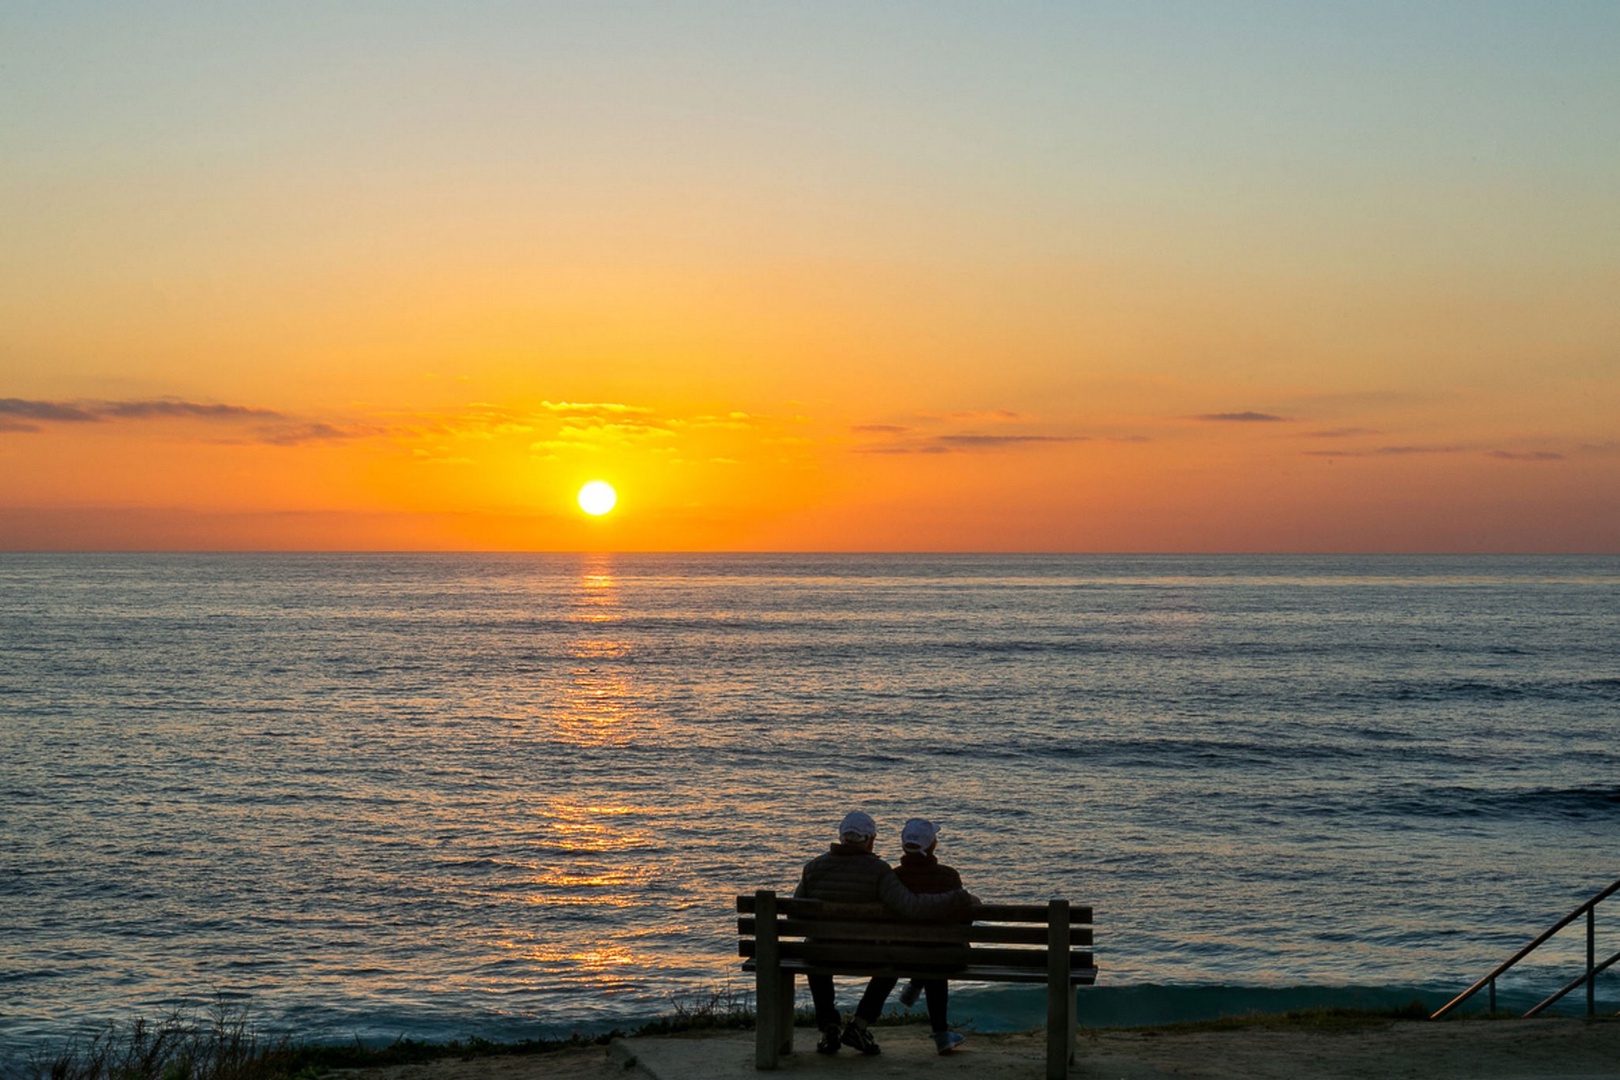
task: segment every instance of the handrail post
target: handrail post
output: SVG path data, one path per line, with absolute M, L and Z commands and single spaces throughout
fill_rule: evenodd
M 1587 962 L 1586 999 L 1588 1020 L 1595 1017 L 1595 980 L 1596 976 L 1595 937 L 1595 915 L 1596 903 L 1587 908 L 1587 933 L 1586 937 L 1587 953 Z

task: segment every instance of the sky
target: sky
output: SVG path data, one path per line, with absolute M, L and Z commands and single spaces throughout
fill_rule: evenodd
M 0 2 L 0 549 L 1324 552 L 1620 552 L 1620 4 L 1569 0 L 1433 2 L 538 3 L 534 2 L 152 3 Z M 594 519 L 573 498 L 593 478 L 618 489 L 615 511 Z

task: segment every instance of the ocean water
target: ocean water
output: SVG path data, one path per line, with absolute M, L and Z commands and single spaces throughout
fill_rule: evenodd
M 941 823 L 940 854 L 987 900 L 1066 898 L 1095 907 L 1099 986 L 1081 999 L 1093 1023 L 1318 1001 L 1446 1000 L 1620 873 L 1620 557 L 601 556 L 597 555 L 11 555 L 0 556 L 0 1045 L 14 1057 L 98 1022 L 217 1002 L 245 1005 L 259 1024 L 316 1038 L 519 1038 L 629 1025 L 713 994 L 750 991 L 735 954 L 734 894 L 768 886 L 786 891 L 853 806 L 878 818 L 880 852 L 897 859 L 899 824 L 915 814 Z M 1041 1023 L 1039 990 L 965 987 L 952 996 L 957 1015 L 983 1028 Z M 1585 941 L 1571 932 L 1502 983 L 1505 995 L 1534 996 L 1574 976 Z M 1599 957 L 1620 949 L 1620 898 L 1598 909 Z M 1620 984 L 1605 975 L 1599 1000 L 1620 1008 Z

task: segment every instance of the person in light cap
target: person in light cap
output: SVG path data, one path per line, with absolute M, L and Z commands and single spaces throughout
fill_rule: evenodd
M 964 914 L 973 900 L 963 889 L 920 897 L 904 887 L 889 864 L 872 853 L 878 827 L 870 815 L 856 809 L 846 814 L 839 825 L 839 839 L 829 851 L 806 864 L 793 896 L 839 903 L 879 903 L 902 917 L 924 920 L 943 920 Z M 872 977 L 851 1019 L 842 1026 L 831 975 L 807 975 L 817 1021 L 822 1037 L 816 1048 L 818 1053 L 833 1054 L 846 1044 L 870 1056 L 881 1050 L 867 1027 L 877 1018 L 897 980 L 892 977 Z
M 936 856 L 938 827 L 926 818 L 912 818 L 904 824 L 901 835 L 903 855 L 896 873 L 903 884 L 915 894 L 932 894 L 962 889 L 961 875 L 954 869 L 939 862 Z M 899 1000 L 908 1008 L 914 1004 L 920 992 L 926 995 L 926 1004 L 936 1048 L 940 1054 L 949 1054 L 965 1041 L 963 1036 L 948 1029 L 948 981 L 944 978 L 912 979 L 901 995 Z

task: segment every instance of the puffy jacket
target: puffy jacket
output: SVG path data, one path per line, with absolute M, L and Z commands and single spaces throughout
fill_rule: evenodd
M 938 862 L 937 857 L 930 854 L 906 852 L 895 872 L 902 884 L 913 893 L 924 894 L 942 893 L 962 888 L 961 876 L 954 868 Z
M 971 903 L 970 894 L 960 889 L 921 897 L 906 888 L 888 863 L 859 846 L 837 843 L 826 853 L 806 864 L 794 896 L 843 903 L 881 903 L 892 912 L 908 918 L 939 920 L 965 912 Z

